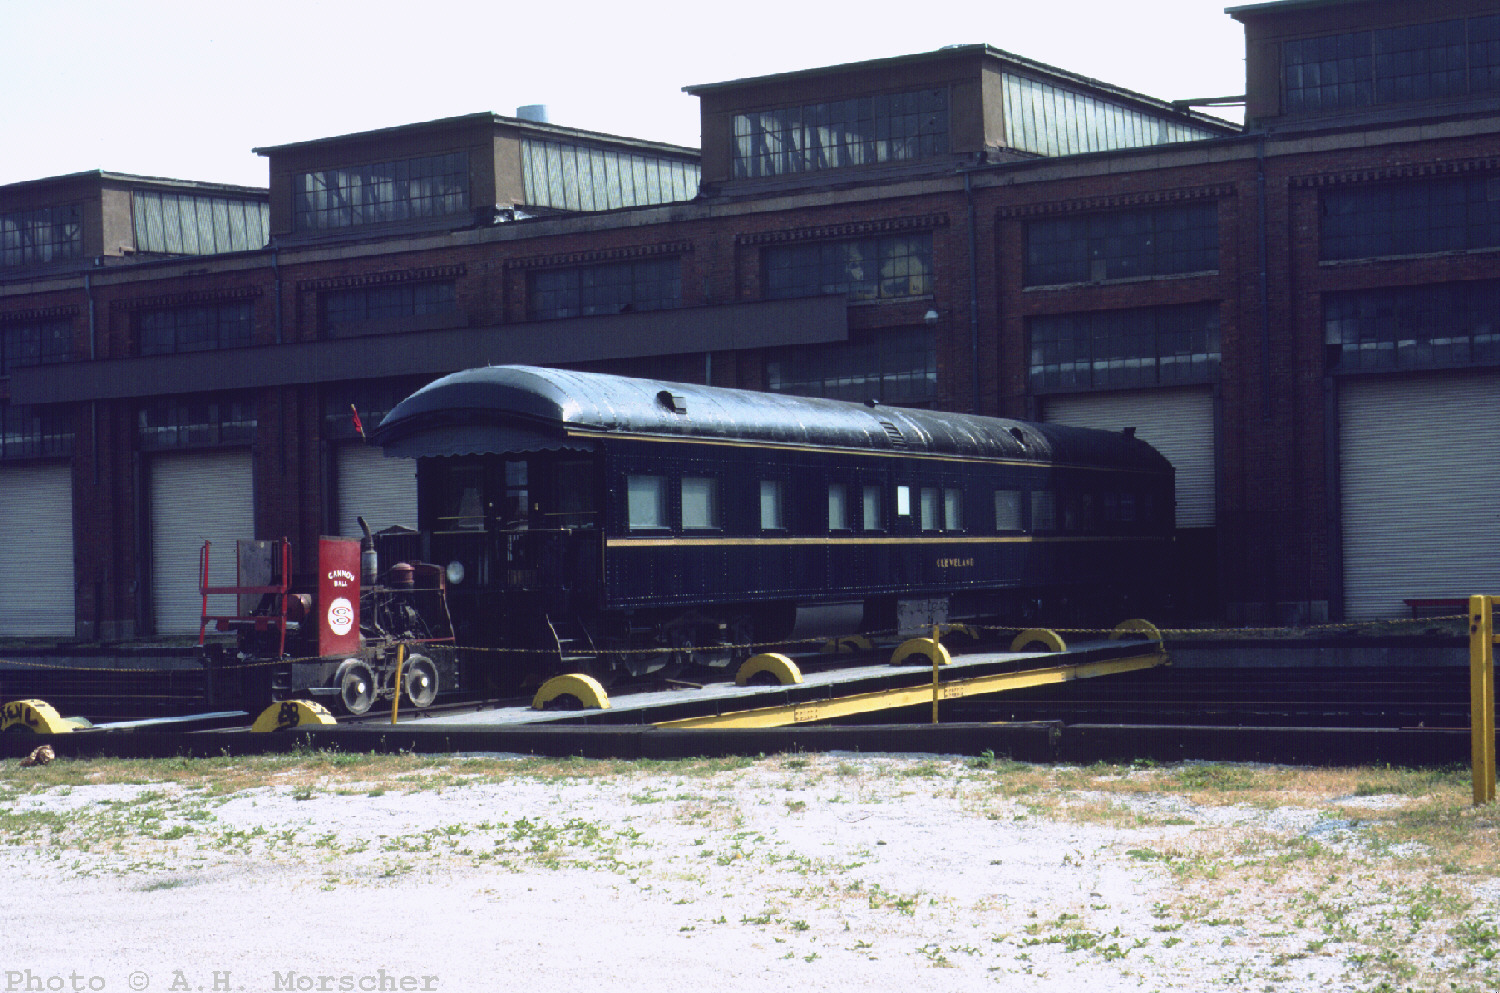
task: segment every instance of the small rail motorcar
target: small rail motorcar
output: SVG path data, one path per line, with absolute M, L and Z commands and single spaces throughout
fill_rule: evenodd
M 644 672 L 688 663 L 727 664 L 748 654 L 750 645 L 863 631 L 908 631 L 966 619 L 1033 620 L 1036 614 L 1068 619 L 1081 607 L 1112 622 L 1141 607 L 1140 598 L 1163 588 L 1174 521 L 1174 469 L 1133 432 L 1115 433 L 1056 425 L 522 366 L 471 369 L 439 379 L 399 403 L 371 435 L 388 455 L 417 459 L 419 530 L 383 538 L 382 558 L 446 563 L 450 603 L 459 644 L 533 649 L 568 670 Z
M 219 687 L 250 707 L 308 697 L 333 703 L 350 715 L 363 715 L 377 702 L 399 696 L 419 711 L 433 704 L 440 693 L 462 689 L 440 568 L 425 564 L 398 563 L 388 571 L 383 585 L 367 526 L 365 543 L 327 537 L 318 539 L 315 576 L 293 579 L 289 540 L 240 540 L 234 547 L 236 585 L 219 586 L 209 583 L 211 544 L 206 541 L 200 553 L 199 587 L 203 598 L 198 646 L 206 669 L 222 682 L 233 675 L 239 685 Z M 217 633 L 234 633 L 234 644 L 206 640 L 211 625 Z

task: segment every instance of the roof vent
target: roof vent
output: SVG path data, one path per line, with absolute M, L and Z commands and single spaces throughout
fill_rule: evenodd
M 532 104 L 517 107 L 516 114 L 518 119 L 535 123 L 550 123 L 548 108 L 546 104 Z
M 656 396 L 657 401 L 664 409 L 677 414 L 686 414 L 685 397 L 673 393 L 667 390 L 661 390 Z
M 899 428 L 892 422 L 881 420 L 880 423 L 891 442 L 894 446 L 905 447 L 905 439 Z
M 1008 429 L 1010 434 L 1017 442 L 1024 451 L 1028 449 L 1029 445 L 1024 433 L 1018 426 L 1013 426 Z
M 1122 430 L 1125 437 L 1130 438 L 1134 438 L 1137 430 L 1135 426 L 1125 426 Z

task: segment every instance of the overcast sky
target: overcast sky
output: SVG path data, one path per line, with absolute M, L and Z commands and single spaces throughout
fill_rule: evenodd
M 95 169 L 196 180 L 266 186 L 265 160 L 249 149 L 475 112 L 513 113 L 520 104 L 545 103 L 554 123 L 610 133 L 698 146 L 698 102 L 680 91 L 683 86 L 932 50 L 948 44 L 983 43 L 1163 99 L 1243 94 L 1243 33 L 1220 0 L 989 0 L 983 3 L 948 0 L 607 0 L 509 0 L 505 2 L 257 0 L 252 3 L 188 0 L 0 0 L 0 184 Z M 1237 120 L 1238 107 L 1218 111 Z

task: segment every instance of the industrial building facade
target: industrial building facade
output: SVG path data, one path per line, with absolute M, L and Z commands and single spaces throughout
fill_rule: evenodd
M 196 631 L 198 550 L 204 540 L 289 536 L 300 551 L 321 534 L 416 522 L 413 465 L 362 445 L 349 408 L 369 424 L 419 384 L 479 363 L 522 362 L 1136 430 L 1177 465 L 1181 614 L 1257 624 L 1401 615 L 1407 598 L 1453 597 L 1500 586 L 1500 562 L 1473 549 L 1500 521 L 1490 494 L 1495 458 L 1469 432 L 1500 419 L 1500 0 L 1408 4 L 1391 0 L 1286 0 L 1230 10 L 1246 27 L 1246 127 L 981 46 L 688 88 L 702 103 L 702 151 L 484 114 L 268 148 L 269 190 L 93 173 L 0 187 L 0 589 L 0 636 L 113 640 Z

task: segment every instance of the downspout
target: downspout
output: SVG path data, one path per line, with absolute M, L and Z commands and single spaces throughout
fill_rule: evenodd
M 1267 198 L 1265 167 L 1265 136 L 1262 132 L 1257 138 L 1256 151 L 1257 229 L 1258 253 L 1258 286 L 1261 332 L 1260 370 L 1263 382 L 1262 432 L 1270 433 L 1273 410 L 1271 371 L 1271 336 L 1268 283 Z M 1274 542 L 1268 542 L 1261 594 L 1274 611 L 1277 595 L 1278 554 Z M 1294 437 L 1291 444 L 1294 450 L 1298 442 Z M 1267 499 L 1266 493 L 1260 499 Z
M 91 272 L 85 270 L 83 280 L 87 303 L 89 347 L 89 361 L 97 359 L 97 342 L 96 309 L 91 284 Z M 100 482 L 99 459 L 100 448 L 98 434 L 98 401 L 94 400 L 90 402 L 90 416 L 91 422 L 90 433 L 92 449 L 92 478 L 95 485 Z M 98 265 L 102 259 L 96 258 L 94 263 Z
M 279 246 L 274 235 L 269 242 L 272 252 L 272 260 L 274 291 L 275 323 L 275 342 L 279 345 L 284 343 L 282 289 L 281 275 L 279 271 Z
M 964 189 L 967 211 L 967 228 L 969 280 L 970 361 L 972 385 L 971 413 L 980 414 L 980 380 L 978 348 L 979 325 L 977 284 L 978 280 L 977 254 L 976 209 L 973 197 L 972 172 L 964 171 Z
M 89 342 L 89 361 L 95 360 L 97 356 L 97 336 L 95 302 L 92 294 L 91 283 L 91 272 L 85 270 L 83 281 L 87 303 Z M 99 260 L 95 259 L 95 265 L 99 264 Z
M 1263 132 L 1257 139 L 1256 156 L 1258 263 L 1258 284 L 1261 333 L 1261 372 L 1263 379 L 1263 420 L 1269 422 L 1272 417 L 1271 348 L 1271 336 L 1268 282 L 1267 201 L 1265 166 L 1265 136 Z

